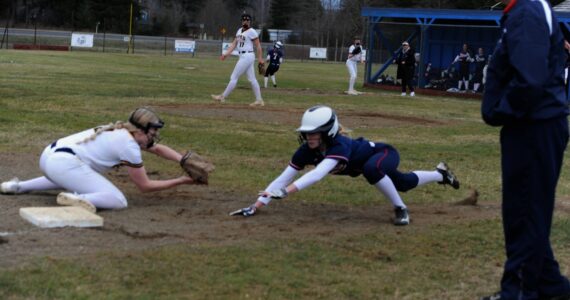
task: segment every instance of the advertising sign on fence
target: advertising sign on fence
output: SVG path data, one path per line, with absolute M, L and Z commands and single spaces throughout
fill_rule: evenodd
M 93 34 L 72 33 L 71 42 L 71 46 L 74 47 L 79 47 L 92 48 L 93 46 Z
M 182 53 L 194 53 L 196 44 L 196 42 L 191 40 L 175 40 L 175 52 Z
M 222 45 L 222 50 L 221 54 L 223 54 L 228 50 L 231 45 L 231 43 L 224 42 Z M 233 55 L 237 55 L 235 56 L 239 55 L 237 50 L 235 48 L 231 54 Z
M 310 48 L 310 53 L 309 57 L 315 59 L 327 59 L 327 48 Z

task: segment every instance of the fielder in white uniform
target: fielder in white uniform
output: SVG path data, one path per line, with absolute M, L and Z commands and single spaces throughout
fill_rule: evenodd
M 183 176 L 167 180 L 152 180 L 148 178 L 142 159 L 141 150 L 148 151 L 168 160 L 179 162 L 183 156 L 167 146 L 155 143 L 159 140 L 159 130 L 164 124 L 153 111 L 147 108 L 137 108 L 131 115 L 128 122 L 118 122 L 90 129 L 59 139 L 46 147 L 41 155 L 39 165 L 44 176 L 22 181 L 15 178 L 0 185 L 0 191 L 4 194 L 16 194 L 42 190 L 63 189 L 69 191 L 60 193 L 57 197 L 57 204 L 79 206 L 95 213 L 97 208 L 104 209 L 119 209 L 127 207 L 127 200 L 123 193 L 102 174 L 115 167 L 126 166 L 130 178 L 142 192 L 148 192 L 166 189 L 183 184 L 190 184 L 194 182 L 189 176 Z
M 354 44 L 349 47 L 348 54 L 348 58 L 346 62 L 346 66 L 347 66 L 350 77 L 349 82 L 349 88 L 346 94 L 353 95 L 357 95 L 362 94 L 354 89 L 354 85 L 356 81 L 357 75 L 357 64 L 358 62 L 362 63 L 363 61 L 361 44 L 359 38 L 354 38 Z
M 246 73 L 247 79 L 251 84 L 256 100 L 249 106 L 263 106 L 264 102 L 261 95 L 260 87 L 255 75 L 254 64 L 256 55 L 254 52 L 254 44 L 256 48 L 255 51 L 257 53 L 258 63 L 264 63 L 262 56 L 262 49 L 257 32 L 250 26 L 251 22 L 251 16 L 247 14 L 243 14 L 241 18 L 242 22 L 242 27 L 237 31 L 236 36 L 228 50 L 219 58 L 223 61 L 228 56 L 237 48 L 239 59 L 231 75 L 230 80 L 224 92 L 219 95 L 211 95 L 214 100 L 222 102 L 227 98 L 234 89 L 240 76 Z

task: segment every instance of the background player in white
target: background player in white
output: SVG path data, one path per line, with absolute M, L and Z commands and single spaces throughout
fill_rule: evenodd
M 347 92 L 350 95 L 357 95 L 362 94 L 354 89 L 354 85 L 356 81 L 357 75 L 357 64 L 363 62 L 362 50 L 360 42 L 360 38 L 356 37 L 353 44 L 349 47 L 348 54 L 348 58 L 346 62 L 346 66 L 347 66 L 350 78 L 349 81 L 349 88 Z
M 165 145 L 157 144 L 159 137 L 158 130 L 164 126 L 164 122 L 151 110 L 147 108 L 139 108 L 132 112 L 128 122 L 121 121 L 83 131 L 60 139 L 47 146 L 41 155 L 39 164 L 44 176 L 20 182 L 17 177 L 0 185 L 0 191 L 5 194 L 16 194 L 43 190 L 64 189 L 70 192 L 61 192 L 57 197 L 57 203 L 61 205 L 81 206 L 94 213 L 96 208 L 107 209 L 118 209 L 127 207 L 127 199 L 117 187 L 101 174 L 115 167 L 126 166 L 130 178 L 142 192 L 150 192 L 166 189 L 183 184 L 190 184 L 194 181 L 187 176 L 164 180 L 152 180 L 148 178 L 142 159 L 141 150 L 153 153 L 165 159 L 177 162 L 181 161 L 182 155 Z
M 272 80 L 274 87 L 277 87 L 276 81 L 275 74 L 279 69 L 280 65 L 283 61 L 283 54 L 282 49 L 283 45 L 279 40 L 274 44 L 273 49 L 269 50 L 266 60 L 269 62 L 269 66 L 268 66 L 264 75 L 264 88 L 267 88 L 268 79 L 270 75 Z
M 441 162 L 434 171 L 416 171 L 404 173 L 397 169 L 400 161 L 400 157 L 397 150 L 389 144 L 371 142 L 363 138 L 353 139 L 342 134 L 336 113 L 328 106 L 316 106 L 309 109 L 303 114 L 301 125 L 298 129 L 302 143 L 293 156 L 287 168 L 265 190 L 260 193 L 256 203 L 248 207 L 230 213 L 230 215 L 242 215 L 246 217 L 254 215 L 259 208 L 268 204 L 272 199 L 280 199 L 310 186 L 320 181 L 328 174 L 356 177 L 362 174 L 370 184 L 375 186 L 393 204 L 395 213 L 394 225 L 407 225 L 410 221 L 407 208 L 397 191 L 405 192 L 421 185 L 434 182 L 451 185 L 455 189 L 459 189 L 459 183 L 445 163 Z M 292 183 L 294 176 L 308 165 L 316 165 L 313 169 Z
M 224 92 L 219 95 L 211 95 L 213 99 L 222 102 L 228 97 L 235 87 L 240 76 L 245 73 L 248 80 L 251 84 L 256 100 L 249 105 L 253 106 L 258 105 L 263 106 L 264 102 L 261 95 L 259 83 L 258 83 L 255 75 L 254 66 L 255 58 L 257 53 L 258 63 L 263 63 L 262 50 L 258 35 L 255 29 L 251 28 L 251 23 L 252 17 L 248 14 L 241 15 L 242 27 L 237 31 L 236 36 L 230 47 L 228 49 L 220 58 L 222 61 L 233 52 L 233 50 L 237 48 L 239 59 L 231 75 L 230 80 Z M 256 54 L 254 53 L 254 46 Z

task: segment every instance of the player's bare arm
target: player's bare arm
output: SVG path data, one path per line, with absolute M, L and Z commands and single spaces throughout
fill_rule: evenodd
M 146 150 L 146 151 L 154 154 L 162 158 L 173 161 L 178 162 L 181 160 L 182 156 L 183 155 L 173 149 L 165 145 L 159 144 L 157 144 L 152 147 L 144 150 Z
M 231 55 L 231 54 L 234 50 L 237 44 L 237 39 L 234 39 L 232 43 L 228 49 L 220 58 L 221 61 L 225 60 L 227 56 Z
M 259 64 L 260 63 L 264 63 L 264 61 L 262 55 L 262 48 L 260 43 L 259 38 L 258 38 L 254 40 L 254 41 L 256 48 L 256 50 Z
M 158 191 L 170 188 L 178 185 L 185 184 L 193 184 L 193 179 L 187 176 L 183 176 L 176 178 L 165 180 L 151 180 L 148 176 L 144 167 L 132 167 L 128 166 L 127 169 L 130 178 L 137 187 L 141 192 L 151 192 Z

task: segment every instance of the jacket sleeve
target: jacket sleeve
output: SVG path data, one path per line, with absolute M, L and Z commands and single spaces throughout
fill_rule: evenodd
M 510 17 L 504 24 L 505 33 L 499 46 L 493 56 L 488 68 L 485 92 L 482 107 L 482 117 L 487 124 L 494 126 L 500 126 L 523 119 L 531 113 L 535 102 L 541 99 L 546 81 L 551 77 L 549 73 L 550 31 L 544 19 L 536 16 L 519 15 Z

